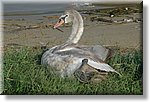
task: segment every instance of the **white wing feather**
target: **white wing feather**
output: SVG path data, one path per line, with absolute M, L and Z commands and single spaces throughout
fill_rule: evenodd
M 89 59 L 87 64 L 96 69 L 102 70 L 108 72 L 114 72 L 120 75 L 121 75 L 119 72 L 115 71 L 112 67 L 105 63 L 101 63 L 95 62 L 91 60 L 90 61 Z

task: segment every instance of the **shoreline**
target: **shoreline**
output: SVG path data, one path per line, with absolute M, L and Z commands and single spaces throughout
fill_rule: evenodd
M 102 10 L 98 9 L 91 11 L 93 14 L 83 14 L 85 13 L 89 13 L 89 10 L 81 11 L 80 12 L 82 13 L 84 22 L 84 32 L 82 37 L 79 42 L 79 44 L 88 45 L 94 45 L 99 44 L 104 45 L 117 46 L 121 48 L 141 48 L 142 44 L 142 27 L 141 29 L 142 23 L 142 19 L 139 12 L 142 12 L 140 11 L 134 11 L 135 13 L 128 14 L 121 14 L 122 10 L 125 13 L 127 13 L 126 12 L 122 6 L 121 9 L 119 8 L 120 11 L 116 13 L 116 17 L 110 18 L 112 17 L 109 17 L 107 12 L 116 12 L 115 9 L 117 8 L 111 9 L 113 10 L 108 9 L 104 9 Z M 69 24 L 70 25 L 65 24 L 64 26 L 60 28 L 64 31 L 63 33 L 57 30 L 53 30 L 50 26 L 57 22 L 58 18 L 61 15 L 37 15 L 34 17 L 28 15 L 28 19 L 21 18 L 21 16 L 16 16 L 15 18 L 7 19 L 6 20 L 4 16 L 4 46 L 9 46 L 12 44 L 18 44 L 24 46 L 40 46 L 40 42 L 44 44 L 49 43 L 48 46 L 50 47 L 61 44 L 62 43 L 67 39 L 71 32 L 71 25 Z M 126 22 L 125 19 L 128 20 L 134 20 L 130 22 Z M 30 27 L 35 27 L 35 29 L 25 29 L 28 28 L 32 28 Z M 114 22 L 107 22 L 110 21 L 117 21 L 116 23 Z M 133 10 L 129 7 L 129 11 Z M 103 13 L 105 15 L 100 15 Z M 139 18 L 141 20 L 138 22 Z M 49 25 L 49 27 L 45 26 Z M 94 19 L 94 21 L 91 20 Z M 23 28 L 20 27 L 25 27 Z

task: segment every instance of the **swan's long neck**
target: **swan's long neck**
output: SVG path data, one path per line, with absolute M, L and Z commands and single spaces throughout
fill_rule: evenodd
M 82 35 L 84 27 L 83 26 L 83 20 L 81 16 L 78 12 L 75 12 L 73 22 L 72 28 L 72 32 L 70 36 L 66 42 L 68 44 L 74 44 L 78 43 L 78 42 L 80 39 Z

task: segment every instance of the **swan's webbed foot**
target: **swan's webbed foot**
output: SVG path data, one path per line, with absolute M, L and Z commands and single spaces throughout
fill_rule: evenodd
M 82 64 L 79 69 L 74 72 L 75 77 L 81 82 L 86 83 L 88 83 L 90 81 L 94 74 L 89 72 L 83 71 L 83 69 L 82 71 L 83 67 L 87 66 L 88 59 L 84 59 L 83 61 L 82 59 Z
M 87 83 L 90 82 L 91 78 L 95 75 L 93 73 L 89 73 L 79 70 L 77 70 L 74 74 L 75 76 L 79 81 L 83 83 Z
M 82 64 L 78 70 L 76 70 L 74 74 L 75 76 L 80 82 L 85 83 L 92 82 L 93 83 L 97 83 L 103 81 L 101 80 L 105 80 L 108 73 L 104 71 L 99 71 L 95 69 L 88 65 L 87 64 L 88 60 L 86 59 L 85 58 L 82 62 Z

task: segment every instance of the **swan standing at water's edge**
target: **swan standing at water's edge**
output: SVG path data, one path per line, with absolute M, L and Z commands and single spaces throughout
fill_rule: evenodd
M 92 45 L 91 47 L 84 45 L 79 45 L 77 44 L 81 37 L 83 33 L 84 26 L 83 25 L 83 20 L 80 14 L 75 10 L 66 10 L 65 14 L 60 17 L 58 22 L 54 25 L 54 28 L 57 28 L 63 24 L 72 22 L 73 23 L 72 28 L 72 32 L 70 36 L 66 42 L 60 45 L 56 46 L 53 47 L 46 51 L 42 56 L 41 63 L 48 66 L 55 68 L 55 72 L 62 77 L 69 76 L 73 75 L 75 71 L 82 68 L 85 63 L 94 69 L 95 69 L 108 72 L 115 72 L 119 74 L 119 73 L 112 68 L 112 67 L 105 63 L 104 62 L 109 56 L 110 52 L 108 51 L 110 50 L 105 48 L 100 45 Z

